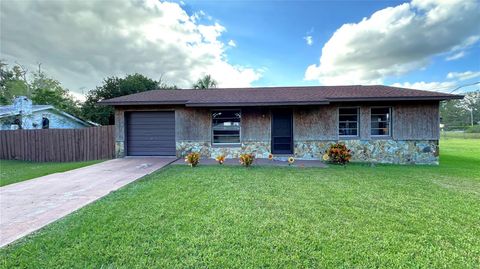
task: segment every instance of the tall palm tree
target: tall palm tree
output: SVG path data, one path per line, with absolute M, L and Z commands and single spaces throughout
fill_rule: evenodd
M 216 88 L 217 86 L 217 81 L 212 78 L 211 75 L 205 75 L 204 77 L 199 79 L 193 86 L 194 89 L 203 89 Z

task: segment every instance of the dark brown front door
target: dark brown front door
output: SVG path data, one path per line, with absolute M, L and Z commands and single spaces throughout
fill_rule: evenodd
M 272 112 L 272 138 L 271 136 L 272 144 L 272 154 L 293 154 L 293 119 L 291 110 L 279 110 Z

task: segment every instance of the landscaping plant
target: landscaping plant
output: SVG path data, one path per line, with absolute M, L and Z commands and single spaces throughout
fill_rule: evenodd
M 220 155 L 216 157 L 216 161 L 221 165 L 223 164 L 226 158 L 224 155 Z
M 186 156 L 185 161 L 186 162 L 192 167 L 196 167 L 198 165 L 200 158 L 200 154 L 197 152 L 191 152 Z
M 350 160 L 352 156 L 351 154 L 351 150 L 347 148 L 345 144 L 335 143 L 337 144 L 332 144 L 329 149 L 327 149 L 323 158 L 324 160 L 332 162 L 332 163 L 344 165 L 348 163 Z
M 254 158 L 253 154 L 241 154 L 239 160 L 242 165 L 246 167 L 248 167 L 252 165 L 254 160 Z

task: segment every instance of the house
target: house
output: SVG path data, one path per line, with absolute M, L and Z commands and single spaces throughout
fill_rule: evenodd
M 82 128 L 94 126 L 98 126 L 98 124 L 89 121 L 85 121 L 65 112 L 61 111 L 50 105 L 32 105 L 32 101 L 26 97 L 21 96 L 14 99 L 13 105 L 0 106 L 0 130 L 25 129 L 47 129 L 51 128 L 60 129 L 65 129 Z
M 193 90 L 189 89 L 148 91 L 101 101 L 104 105 L 113 105 L 115 109 L 117 156 L 133 155 L 171 155 L 182 156 L 191 151 L 200 152 L 204 157 L 213 158 L 221 154 L 234 159 L 241 153 L 252 153 L 258 158 L 266 158 L 271 153 L 278 156 L 294 156 L 300 159 L 319 159 L 331 143 L 343 142 L 353 151 L 353 161 L 407 164 L 439 164 L 439 104 L 442 100 L 459 99 L 464 96 L 443 93 L 377 85 L 371 86 L 346 86 L 281 87 Z

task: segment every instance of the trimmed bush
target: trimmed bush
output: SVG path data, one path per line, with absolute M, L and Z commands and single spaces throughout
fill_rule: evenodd
M 323 159 L 332 163 L 338 164 L 345 165 L 349 162 L 352 156 L 351 154 L 351 150 L 347 148 L 345 144 L 335 143 L 337 144 L 332 144 L 329 149 L 327 149 L 323 158 Z

